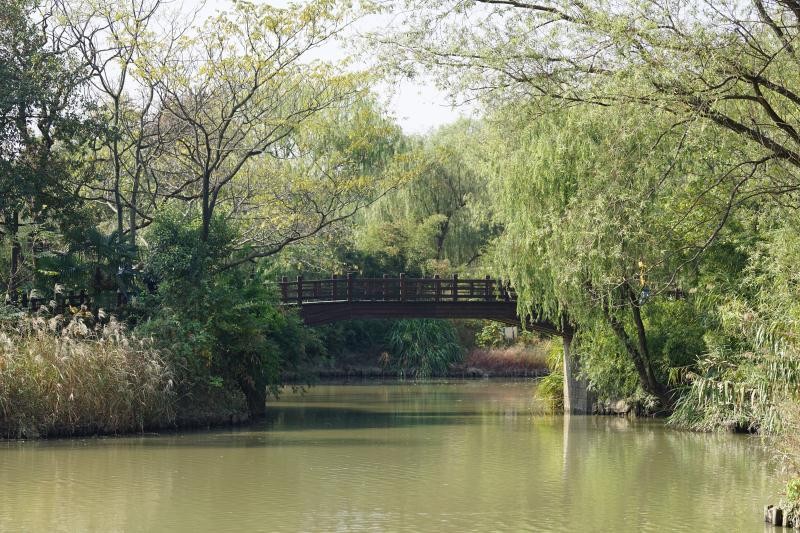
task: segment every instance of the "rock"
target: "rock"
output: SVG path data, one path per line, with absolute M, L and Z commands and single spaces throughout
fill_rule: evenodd
M 779 508 L 773 507 L 769 511 L 770 518 L 769 522 L 774 525 L 778 526 L 782 526 L 783 522 L 783 510 Z
M 628 403 L 623 400 L 617 400 L 609 404 L 609 410 L 614 414 L 627 414 L 631 411 L 631 407 Z
M 486 372 L 479 368 L 473 367 L 468 367 L 465 372 L 468 377 L 477 378 L 487 378 L 490 376 Z

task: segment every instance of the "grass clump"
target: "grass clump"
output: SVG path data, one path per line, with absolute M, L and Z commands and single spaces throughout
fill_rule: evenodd
M 540 380 L 534 394 L 536 399 L 550 412 L 559 412 L 563 411 L 564 405 L 563 397 L 564 393 L 563 383 L 564 379 L 563 366 L 563 349 L 560 342 L 550 342 L 548 348 L 546 359 L 546 365 L 549 371 L 548 375 Z
M 80 316 L 66 318 L 58 316 L 48 319 L 41 317 L 18 317 L 0 323 L 0 436 L 8 438 L 23 438 L 141 431 L 148 427 L 162 426 L 174 419 L 174 399 L 172 371 L 149 341 L 131 337 L 121 324 L 113 320 L 104 325 L 92 327 Z

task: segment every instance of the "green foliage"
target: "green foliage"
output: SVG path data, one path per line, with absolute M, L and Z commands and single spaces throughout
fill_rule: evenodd
M 535 397 L 543 402 L 548 406 L 550 411 L 557 412 L 563 411 L 564 403 L 564 393 L 563 350 L 560 342 L 553 342 L 548 353 L 547 362 L 547 366 L 549 371 L 548 375 L 538 381 L 535 391 Z
M 475 334 L 475 345 L 486 348 L 498 348 L 507 344 L 502 325 L 496 322 L 488 322 Z
M 337 323 L 317 328 L 320 341 L 324 346 L 328 356 L 336 357 L 351 353 L 374 353 L 385 348 L 388 343 L 387 339 L 392 326 L 392 321 L 380 320 L 353 320 Z
M 673 423 L 698 429 L 731 428 L 756 429 L 768 434 L 780 434 L 787 430 L 783 419 L 793 412 L 786 405 L 797 401 L 800 388 L 800 347 L 797 342 L 800 320 L 797 262 L 800 257 L 800 242 L 795 231 L 797 220 L 796 214 L 779 219 L 763 213 L 771 227 L 762 232 L 763 241 L 753 247 L 743 276 L 735 284 L 719 285 L 715 299 L 711 298 L 716 325 L 712 333 L 706 334 L 709 351 L 698 363 L 696 370 L 686 371 L 688 386 L 673 417 Z
M 604 400 L 626 398 L 633 398 L 640 389 L 640 383 L 633 363 L 612 332 L 603 324 L 599 323 L 590 328 L 586 327 L 579 330 L 574 342 L 573 350 L 580 354 L 581 373 L 587 378 L 599 400 Z
M 409 178 L 396 190 L 368 209 L 364 216 L 363 226 L 357 233 L 356 245 L 369 254 L 384 254 L 397 258 L 407 272 L 419 271 L 428 274 L 447 274 L 453 270 L 474 267 L 488 241 L 499 232 L 499 227 L 491 216 L 487 192 L 489 173 L 479 159 L 482 130 L 480 124 L 462 121 L 440 129 L 424 139 L 414 139 L 403 155 L 403 161 L 408 170 Z
M 388 337 L 390 350 L 394 357 L 393 366 L 403 375 L 410 374 L 417 378 L 423 378 L 445 373 L 453 363 L 459 362 L 463 355 L 454 326 L 450 322 L 443 320 L 421 319 L 417 320 L 399 320 L 393 325 Z
M 208 241 L 201 240 L 202 222 L 197 218 L 163 217 L 154 224 L 147 236 L 152 245 L 148 268 L 158 280 L 158 290 L 152 301 L 144 300 L 144 306 L 154 305 L 156 312 L 136 330 L 141 335 L 151 335 L 171 356 L 171 360 L 180 371 L 180 384 L 185 395 L 198 387 L 237 387 L 245 394 L 252 415 L 258 416 L 263 413 L 268 390 L 277 395 L 282 373 L 287 370 L 301 371 L 308 358 L 320 355 L 323 349 L 312 333 L 303 327 L 298 317 L 278 308 L 275 294 L 260 271 L 243 267 L 227 268 L 225 262 L 229 256 L 234 230 L 223 219 L 214 219 Z
M 40 242 L 53 237 L 53 231 L 73 219 L 72 214 L 83 200 L 74 192 L 80 189 L 84 179 L 79 170 L 83 167 L 82 150 L 94 131 L 86 119 L 86 105 L 81 100 L 81 85 L 85 79 L 86 66 L 75 57 L 74 51 L 53 39 L 57 32 L 51 28 L 50 6 L 40 0 L 14 0 L 4 4 L 0 17 L 0 264 L 6 267 L 0 274 L 0 283 L 11 292 L 32 281 L 35 259 L 41 248 Z

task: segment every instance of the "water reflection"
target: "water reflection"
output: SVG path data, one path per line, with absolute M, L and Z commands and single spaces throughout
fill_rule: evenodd
M 759 449 L 745 436 L 701 435 L 665 430 L 660 423 L 612 418 L 535 416 L 531 383 L 468 382 L 459 384 L 327 386 L 315 388 L 304 397 L 288 394 L 272 407 L 269 418 L 260 428 L 116 439 L 0 444 L 0 531 L 492 531 L 706 531 L 720 527 L 735 531 L 760 530 L 759 508 L 776 493 L 776 484 Z

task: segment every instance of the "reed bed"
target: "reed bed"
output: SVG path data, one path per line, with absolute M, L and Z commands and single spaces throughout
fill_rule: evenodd
M 110 434 L 141 431 L 149 427 L 163 427 L 175 419 L 173 376 L 168 365 L 149 341 L 134 338 L 127 333 L 122 325 L 114 321 L 102 326 L 91 327 L 78 317 L 68 320 L 61 318 L 26 317 L 0 323 L 0 438 L 27 438 L 95 434 Z
M 498 348 L 476 348 L 472 350 L 462 364 L 466 367 L 478 368 L 495 375 L 540 375 L 547 372 L 547 356 L 550 349 L 550 341 L 541 341 L 535 344 L 518 343 L 508 347 Z

